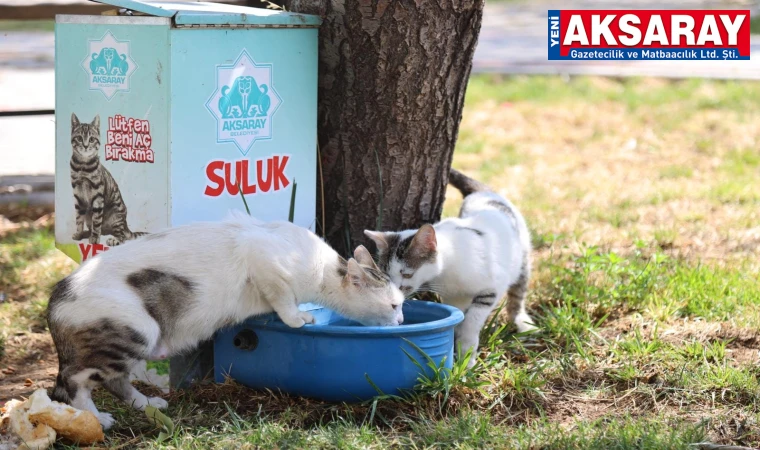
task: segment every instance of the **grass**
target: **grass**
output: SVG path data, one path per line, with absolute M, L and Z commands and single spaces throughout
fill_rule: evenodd
M 528 101 L 542 105 L 555 105 L 559 102 L 583 99 L 583 103 L 615 102 L 631 113 L 647 112 L 646 107 L 659 107 L 663 118 L 670 111 L 669 105 L 677 108 L 688 115 L 704 110 L 720 108 L 736 111 L 744 110 L 760 98 L 760 92 L 745 89 L 746 83 L 742 81 L 725 81 L 716 91 L 714 82 L 706 79 L 688 79 L 675 82 L 644 78 L 604 79 L 589 77 L 575 77 L 567 81 L 560 77 L 516 77 L 509 83 L 498 83 L 499 75 L 477 77 L 472 80 L 468 89 L 468 95 L 473 101 L 520 102 Z M 673 123 L 681 122 L 683 118 L 671 117 Z M 594 132 L 605 133 L 600 128 Z
M 158 375 L 164 375 L 169 373 L 169 364 L 168 360 L 164 360 L 160 361 L 147 361 L 147 369 L 155 369 Z
M 750 32 L 753 34 L 760 34 L 760 17 L 755 16 L 751 18 L 750 23 Z
M 25 229 L 2 238 L 0 249 L 0 299 L 0 321 L 4 326 L 0 333 L 0 342 L 4 342 L 11 334 L 45 330 L 45 325 L 42 317 L 50 290 L 55 283 L 72 269 L 75 265 L 55 252 L 53 230 L 49 225 L 38 228 Z
M 114 412 L 119 424 L 108 435 L 107 445 L 143 448 L 354 448 L 695 449 L 702 442 L 751 447 L 760 446 L 760 388 L 758 384 L 760 339 L 760 209 L 760 152 L 760 83 L 689 80 L 475 76 L 470 83 L 453 166 L 489 183 L 521 208 L 531 228 L 535 250 L 529 309 L 541 331 L 521 337 L 500 313 L 484 328 L 478 362 L 472 370 L 458 363 L 451 372 L 438 367 L 408 398 L 385 397 L 365 404 L 335 405 L 246 389 L 235 384 L 203 385 L 169 395 L 169 415 L 178 427 L 166 442 L 157 442 L 158 430 L 140 413 L 129 410 L 101 392 L 95 397 L 99 407 Z M 45 227 L 11 234 L 0 245 L 0 289 L 9 300 L 0 305 L 7 356 L 0 363 L 20 361 L 18 335 L 47 338 L 40 319 L 48 286 L 74 266 L 52 248 L 52 231 Z M 456 215 L 462 198 L 452 189 L 446 194 L 445 215 Z M 161 373 L 166 365 L 151 364 Z
M 50 32 L 54 31 L 55 22 L 52 20 L 0 20 L 0 33 L 10 31 L 17 32 L 21 31 L 26 32 Z

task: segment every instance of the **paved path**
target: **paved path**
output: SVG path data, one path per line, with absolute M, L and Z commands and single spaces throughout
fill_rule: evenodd
M 747 61 L 547 61 L 547 9 L 558 5 L 554 0 L 487 2 L 478 48 L 474 58 L 474 71 L 479 72 L 494 72 L 514 74 L 585 74 L 619 76 L 700 77 L 760 79 L 760 57 Z M 52 33 L 14 32 L 0 32 L 0 111 L 24 109 L 54 109 L 54 39 Z M 51 173 L 53 169 L 54 129 L 52 116 L 38 116 L 18 118 L 0 118 L 0 175 L 12 173 Z M 566 9 L 701 9 L 706 8 L 747 9 L 760 13 L 760 0 L 639 0 L 623 7 L 621 1 L 603 0 L 573 0 L 561 2 Z M 752 39 L 752 53 L 760 56 L 760 37 Z
M 22 174 L 30 175 L 54 173 L 55 143 L 55 132 L 54 115 L 44 116 L 10 117 L 0 117 L 0 176 Z
M 0 111 L 27 109 L 54 109 L 54 37 L 52 33 L 36 32 L 0 32 Z M 44 116 L 0 117 L 0 176 L 16 174 L 54 174 L 55 136 L 54 115 Z

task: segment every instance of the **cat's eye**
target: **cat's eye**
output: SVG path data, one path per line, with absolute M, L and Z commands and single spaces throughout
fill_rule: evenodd
M 413 274 L 407 274 L 401 273 L 402 278 L 407 279 L 408 279 L 412 278 Z
M 397 309 L 402 305 L 398 304 L 394 304 L 393 306 L 392 304 L 392 308 L 395 310 L 399 310 Z

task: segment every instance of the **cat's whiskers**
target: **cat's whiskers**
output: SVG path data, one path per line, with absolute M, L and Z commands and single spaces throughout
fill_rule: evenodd
M 440 291 L 444 288 L 443 284 L 437 283 L 423 283 L 417 290 L 417 291 L 426 292 L 430 292 L 435 293 L 440 295 Z
M 435 288 L 429 287 L 422 287 L 416 291 L 419 292 L 427 292 L 440 293 L 440 290 Z

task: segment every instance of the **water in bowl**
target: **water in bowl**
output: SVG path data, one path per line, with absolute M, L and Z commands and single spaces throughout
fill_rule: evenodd
M 346 318 L 332 311 L 325 308 L 321 308 L 311 311 L 315 318 L 317 325 L 359 327 L 363 326 L 359 322 Z M 437 316 L 431 316 L 424 314 L 420 315 L 420 314 L 409 313 L 405 310 L 404 322 L 400 326 L 421 324 L 442 318 Z

